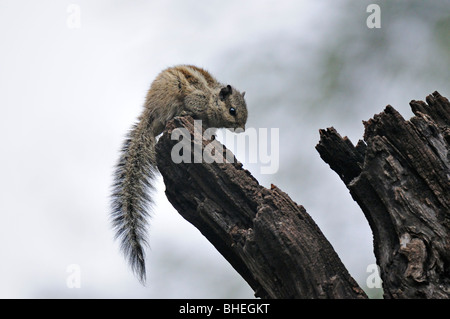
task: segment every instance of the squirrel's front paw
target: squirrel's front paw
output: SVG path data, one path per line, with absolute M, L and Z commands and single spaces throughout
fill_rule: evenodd
M 183 110 L 180 114 L 179 116 L 182 117 L 186 116 L 190 116 L 193 117 L 193 114 L 190 112 L 186 110 Z

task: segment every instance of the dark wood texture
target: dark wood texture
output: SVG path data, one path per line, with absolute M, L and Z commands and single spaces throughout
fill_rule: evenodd
M 349 274 L 332 247 L 305 209 L 290 199 L 288 195 L 275 186 L 270 189 L 262 187 L 254 177 L 231 155 L 226 158 L 233 158 L 233 162 L 225 163 L 227 151 L 217 140 L 202 139 L 201 133 L 194 130 L 193 119 L 188 116 L 171 120 L 156 146 L 158 167 L 164 179 L 167 198 L 183 217 L 195 226 L 217 249 L 230 263 L 254 290 L 257 297 L 266 298 L 366 298 L 365 294 Z M 189 132 L 189 140 L 182 138 L 186 146 L 192 146 L 190 150 L 185 150 L 193 160 L 195 151 L 202 152 L 207 145 L 219 151 L 214 154 L 215 163 L 175 163 L 171 156 L 174 146 L 181 142 L 171 139 L 172 132 L 182 127 Z
M 448 100 L 436 92 L 426 98 L 427 103 L 420 101 L 411 101 L 410 105 L 415 115 L 411 120 L 405 120 L 393 107 L 388 105 L 383 112 L 364 123 L 365 127 L 364 141 L 359 141 L 355 147 L 346 137 L 342 138 L 334 128 L 320 131 L 320 141 L 316 148 L 322 158 L 340 177 L 350 191 L 352 197 L 358 203 L 368 220 L 374 236 L 374 250 L 381 273 L 385 298 L 450 298 L 450 239 L 449 235 L 450 215 L 450 105 Z

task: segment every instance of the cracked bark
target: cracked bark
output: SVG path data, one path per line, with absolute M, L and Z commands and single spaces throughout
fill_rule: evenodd
M 351 196 L 360 206 L 368 221 L 374 235 L 374 251 L 382 280 L 385 298 L 450 298 L 450 239 L 449 235 L 450 217 L 450 102 L 437 92 L 426 97 L 426 103 L 422 101 L 411 101 L 410 105 L 415 116 L 409 120 L 405 120 L 393 107 L 388 105 L 383 112 L 363 124 L 365 125 L 364 141 L 359 141 L 355 147 L 346 137 L 342 138 L 334 128 L 320 131 L 320 141 L 316 148 L 322 158 L 340 177 L 350 191 Z
M 170 121 L 156 146 L 157 164 L 165 182 L 167 198 L 183 217 L 195 226 L 208 239 L 255 291 L 255 296 L 263 298 L 366 298 L 365 294 L 348 272 L 332 247 L 305 209 L 290 199 L 288 195 L 273 185 L 270 189 L 262 187 L 258 182 L 234 157 L 226 148 L 216 140 L 207 140 L 202 137 L 202 132 L 195 131 L 192 117 L 181 117 Z M 191 159 L 202 158 L 201 154 L 214 154 L 210 157 L 203 156 L 203 163 L 175 163 L 171 157 L 172 151 L 180 151 L 179 145 L 183 145 L 183 157 Z M 173 131 L 184 129 L 184 133 L 174 140 L 171 139 Z M 213 157 L 215 162 L 208 164 Z

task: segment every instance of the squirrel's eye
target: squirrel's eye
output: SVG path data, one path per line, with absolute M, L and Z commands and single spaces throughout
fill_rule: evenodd
M 236 116 L 236 109 L 234 107 L 230 107 L 229 112 L 232 116 Z

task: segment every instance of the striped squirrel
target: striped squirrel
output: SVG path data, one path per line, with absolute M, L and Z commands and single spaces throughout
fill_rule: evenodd
M 144 109 L 137 122 L 128 134 L 122 148 L 120 158 L 115 171 L 112 193 L 112 210 L 111 217 L 116 236 L 121 242 L 121 249 L 130 263 L 132 269 L 142 283 L 145 283 L 145 260 L 143 247 L 147 244 L 145 235 L 147 226 L 148 208 L 153 202 L 148 192 L 154 190 L 154 182 L 156 171 L 155 137 L 162 133 L 167 122 L 177 116 L 191 115 L 193 118 L 201 120 L 205 128 L 245 128 L 247 117 L 247 108 L 244 98 L 245 92 L 241 93 L 233 87 L 219 83 L 210 73 L 201 68 L 190 65 L 180 65 L 163 70 L 153 82 L 147 94 Z

